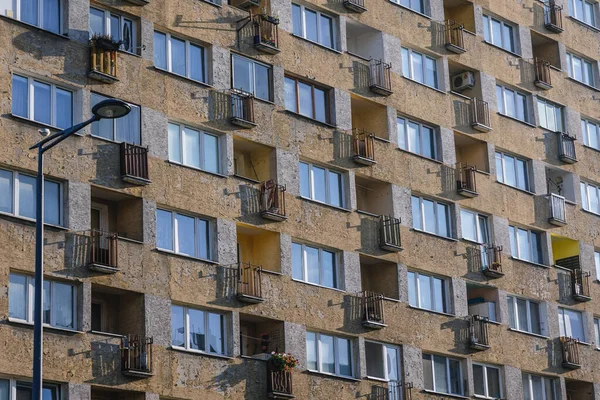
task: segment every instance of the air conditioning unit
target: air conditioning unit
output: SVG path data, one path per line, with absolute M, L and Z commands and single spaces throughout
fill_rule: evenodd
M 475 84 L 475 78 L 473 73 L 469 71 L 466 71 L 462 73 L 453 77 L 452 80 L 452 90 L 459 92 L 464 90 L 473 88 Z

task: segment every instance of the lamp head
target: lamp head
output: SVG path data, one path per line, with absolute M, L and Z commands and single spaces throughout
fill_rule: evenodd
M 92 108 L 92 112 L 96 118 L 100 119 L 104 118 L 111 119 L 119 118 L 127 115 L 131 111 L 131 107 L 123 101 L 116 99 L 109 99 L 101 101 Z
M 50 131 L 48 128 L 42 128 L 38 130 L 38 131 L 42 137 L 46 137 L 50 135 L 51 132 Z

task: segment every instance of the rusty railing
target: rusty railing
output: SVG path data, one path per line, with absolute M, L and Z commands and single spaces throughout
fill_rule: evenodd
M 384 95 L 389 95 L 392 93 L 391 82 L 391 64 L 384 63 L 382 60 L 369 60 L 369 87 L 373 92 Z
M 581 365 L 579 347 L 579 342 L 577 339 L 569 337 L 560 337 L 560 341 L 562 346 L 563 366 L 572 369 L 579 368 Z
M 591 299 L 590 284 L 590 272 L 585 272 L 578 268 L 571 270 L 571 278 L 572 296 L 577 300 L 587 301 Z
M 475 129 L 485 131 L 489 131 L 491 128 L 489 106 L 487 102 L 476 98 L 471 98 L 471 107 L 472 119 L 471 124 Z
M 400 219 L 390 216 L 381 215 L 379 227 L 380 231 L 380 247 L 385 250 L 392 251 L 396 251 L 401 250 L 401 238 L 400 227 L 401 223 Z
M 122 177 L 132 178 L 144 181 L 149 181 L 148 162 L 148 148 L 137 145 L 123 142 L 120 145 L 120 150 L 121 164 L 120 168 Z
M 549 62 L 539 58 L 535 56 L 534 60 L 534 64 L 535 78 L 534 84 L 539 87 L 544 88 L 548 88 L 552 87 L 551 81 L 550 64 Z
M 565 197 L 552 193 L 549 196 L 549 205 L 550 211 L 549 222 L 556 224 L 562 225 L 566 224 L 566 218 Z
M 261 14 L 253 16 L 254 27 L 254 45 L 260 49 L 270 53 L 279 52 L 278 28 L 279 20 L 270 16 Z
M 374 150 L 374 136 L 372 133 L 364 131 L 363 129 L 356 128 L 352 130 L 353 155 L 354 159 L 359 161 L 362 160 L 366 161 L 370 164 L 375 163 Z
M 445 20 L 446 47 L 450 46 L 458 49 L 464 51 L 464 26 L 455 21 L 451 20 Z
M 563 32 L 562 15 L 562 11 L 563 7 L 556 5 L 555 0 L 548 0 L 544 10 L 545 24 L 546 28 L 552 31 L 557 32 Z
M 238 270 L 237 295 L 239 297 L 247 297 L 259 299 L 262 299 L 262 266 L 259 266 L 243 262 L 239 262 L 237 266 Z
M 121 366 L 123 373 L 130 374 L 137 374 L 148 375 L 153 373 L 153 355 L 153 338 L 144 338 L 139 335 L 129 335 L 126 337 L 122 337 L 120 349 L 121 355 Z
M 466 164 L 461 163 L 457 163 L 455 168 L 457 187 L 458 192 L 462 193 L 466 192 L 472 194 L 477 194 L 476 179 L 476 167 Z
M 275 369 L 271 362 L 267 362 L 267 387 L 268 393 L 271 397 L 276 398 L 280 398 L 276 395 L 283 395 L 283 397 L 290 397 L 293 395 L 292 378 L 292 373 L 288 371 L 282 371 Z
M 363 324 L 372 324 L 383 325 L 385 324 L 384 317 L 384 296 L 381 294 L 369 291 L 362 291 L 361 294 L 363 317 Z
M 365 5 L 365 1 L 363 0 L 344 0 L 343 3 L 346 8 L 351 10 L 352 11 L 361 13 L 367 10 Z
M 254 104 L 254 96 L 251 94 L 243 91 L 237 90 L 233 90 L 231 94 L 231 108 L 232 112 L 231 114 L 233 123 L 247 123 L 251 125 L 255 125 Z
M 412 383 L 405 383 L 403 384 L 399 381 L 395 380 L 391 380 L 387 382 L 387 384 L 384 383 L 377 385 L 371 387 L 372 392 L 367 395 L 367 400 L 412 400 Z
M 116 78 L 117 76 L 117 49 L 107 49 L 97 46 L 92 45 L 90 48 L 90 56 L 91 70 L 97 72 Z
M 559 153 L 558 155 L 560 160 L 567 163 L 573 163 L 577 161 L 575 149 L 575 142 L 576 138 L 565 133 L 558 132 L 558 139 Z
M 282 220 L 287 218 L 286 214 L 285 195 L 286 187 L 278 184 L 274 180 L 269 180 L 262 183 L 260 189 L 260 213 L 264 218 L 278 220 Z
M 489 334 L 488 330 L 489 318 L 477 315 L 469 316 L 469 343 L 472 348 L 479 349 L 485 349 L 489 348 L 490 344 L 489 339 Z
M 118 237 L 116 233 L 110 233 L 95 229 L 90 230 L 89 243 L 89 258 L 88 265 L 93 266 L 103 266 L 116 269 L 118 266 Z

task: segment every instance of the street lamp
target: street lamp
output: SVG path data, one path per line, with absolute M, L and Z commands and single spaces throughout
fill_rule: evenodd
M 36 239 L 34 299 L 34 346 L 33 367 L 32 400 L 42 400 L 42 372 L 43 324 L 43 254 L 44 212 L 43 204 L 44 200 L 43 154 L 47 151 L 84 127 L 103 118 L 112 119 L 123 117 L 131 111 L 131 107 L 123 101 L 115 99 L 107 99 L 95 105 L 92 109 L 93 116 L 88 120 L 56 133 L 43 139 L 29 149 L 38 149 L 38 165 L 36 191 Z

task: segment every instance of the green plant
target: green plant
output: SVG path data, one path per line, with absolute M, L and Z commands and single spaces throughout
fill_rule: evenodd
M 271 355 L 270 361 L 275 369 L 279 371 L 290 372 L 296 367 L 298 363 L 297 359 L 290 354 L 272 352 Z
M 97 47 L 109 50 L 118 50 L 122 43 L 122 41 L 116 41 L 109 35 L 102 35 L 94 34 L 91 39 L 91 44 Z

